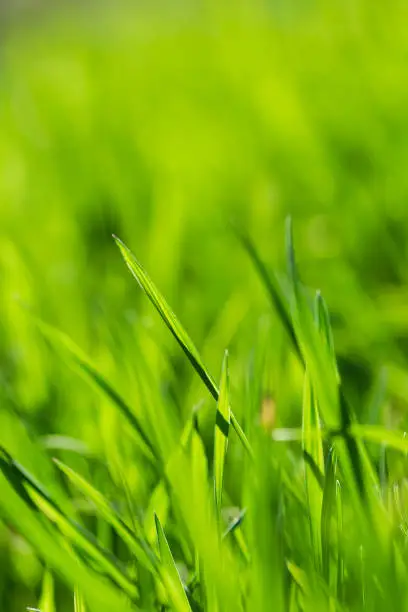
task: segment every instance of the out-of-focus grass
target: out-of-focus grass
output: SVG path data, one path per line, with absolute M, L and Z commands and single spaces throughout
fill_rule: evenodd
M 0 338 L 1 444 L 44 483 L 62 503 L 64 492 L 46 456 L 57 455 L 114 500 L 125 487 L 137 508 L 148 509 L 154 475 L 139 468 L 129 427 L 107 400 L 73 372 L 40 332 L 29 312 L 68 333 L 131 406 L 162 452 L 169 454 L 194 406 L 199 405 L 200 430 L 209 450 L 212 444 L 213 406 L 173 340 L 127 276 L 110 234 L 118 234 L 140 258 L 192 336 L 211 372 L 219 373 L 225 348 L 230 347 L 231 398 L 250 438 L 260 397 L 273 394 L 276 426 L 301 426 L 302 371 L 293 356 L 286 358 L 287 339 L 260 283 L 230 225 L 247 230 L 270 267 L 283 268 L 283 220 L 288 212 L 293 216 L 299 264 L 306 284 L 321 288 L 330 307 L 340 373 L 362 423 L 404 425 L 406 418 L 408 313 L 405 307 L 407 297 L 408 105 L 406 11 L 403 3 L 323 3 L 242 3 L 238 7 L 221 3 L 132 9 L 121 5 L 72 9 L 10 29 L 1 46 L 0 119 Z M 42 576 L 41 565 L 24 540 L 4 529 L 1 533 L 0 607 L 14 612 L 36 602 Z M 242 454 L 235 440 L 227 452 L 232 457 L 224 476 L 231 506 L 241 505 Z M 88 526 L 111 549 L 106 525 L 90 516 Z M 70 609 L 70 596 L 58 586 L 59 610 Z M 276 481 L 261 468 L 261 480 L 273 493 Z M 259 459 L 270 460 L 263 441 L 255 437 Z M 268 502 L 254 484 L 253 498 L 265 509 Z M 259 549 L 259 563 L 278 563 Z M 152 423 L 151 414 L 167 423 L 166 430 Z M 150 530 L 154 529 L 153 510 L 144 517 Z M 396 459 L 392 467 L 399 477 L 404 470 Z M 257 537 L 257 526 L 250 524 L 249 539 Z M 177 546 L 189 547 L 187 535 Z M 167 506 L 159 495 L 157 505 Z

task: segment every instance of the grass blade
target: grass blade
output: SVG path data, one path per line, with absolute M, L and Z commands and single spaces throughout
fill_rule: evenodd
M 164 298 L 146 272 L 126 245 L 117 237 L 113 236 L 127 266 L 143 291 L 147 296 L 178 343 L 182 349 L 195 370 L 198 374 L 213 397 L 217 402 L 219 397 L 219 391 L 212 377 L 205 366 L 194 344 L 189 336 Z M 248 452 L 251 453 L 250 445 L 241 426 L 231 411 L 231 422 L 240 440 Z
M 330 317 L 327 305 L 320 291 L 317 290 L 315 304 L 315 313 L 317 325 L 324 342 L 327 347 L 335 369 L 338 382 L 340 381 L 339 377 L 335 352 L 333 335 L 330 321 Z
M 74 612 L 86 612 L 85 602 L 83 597 L 78 587 L 75 587 L 74 594 Z
M 321 514 L 322 510 L 323 494 L 320 481 L 316 474 L 322 475 L 324 481 L 324 467 L 323 444 L 322 436 L 320 434 L 320 425 L 319 414 L 316 397 L 313 392 L 308 374 L 305 374 L 303 408 L 303 440 L 302 444 L 304 453 L 310 458 L 312 465 L 306 461 L 305 466 L 306 486 L 309 510 L 309 515 L 312 545 L 315 557 L 315 566 L 318 571 L 321 567 L 322 562 L 321 541 Z
M 250 238 L 244 233 L 238 232 L 237 235 L 244 249 L 247 253 L 267 292 L 273 308 L 280 319 L 281 323 L 287 334 L 299 359 L 303 361 L 297 338 L 292 324 L 290 310 L 288 302 L 279 284 L 278 280 L 274 274 L 269 272 L 263 262 Z
M 137 590 L 134 584 L 124 573 L 119 562 L 113 555 L 100 546 L 92 534 L 65 514 L 57 505 L 41 485 L 21 466 L 10 457 L 3 449 L 1 455 L 0 469 L 18 494 L 26 501 L 31 500 L 30 507 L 35 507 L 43 513 L 74 546 L 80 549 L 87 555 L 108 575 L 114 580 L 131 599 L 135 599 L 137 595 Z M 23 498 L 23 491 L 26 492 Z
M 229 394 L 229 381 L 228 358 L 228 352 L 226 350 L 223 363 L 220 386 L 220 393 L 218 403 L 218 409 L 216 419 L 214 450 L 214 482 L 215 500 L 217 515 L 219 518 L 221 515 L 224 473 L 224 469 L 228 444 L 228 440 L 230 421 Z
M 343 541 L 344 537 L 343 528 L 343 510 L 342 503 L 341 486 L 339 480 L 336 480 L 336 513 L 337 535 L 337 595 L 342 603 L 344 588 L 344 568 Z
M 129 406 L 121 396 L 92 363 L 91 361 L 76 344 L 72 341 L 70 337 L 51 326 L 37 319 L 35 319 L 38 326 L 41 332 L 46 339 L 68 359 L 68 363 L 76 369 L 84 378 L 101 392 L 119 411 L 129 423 L 136 438 L 138 446 L 145 457 L 152 463 L 156 463 L 157 459 L 151 443 L 144 431 L 143 427 Z
M 40 558 L 73 588 L 77 584 L 86 597 L 92 611 L 105 612 L 129 612 L 136 607 L 131 608 L 128 600 L 111 584 L 101 576 L 96 574 L 73 553 L 58 532 L 50 531 L 49 526 L 44 524 L 38 512 L 33 509 L 33 505 L 28 505 L 25 498 L 20 496 L 18 489 L 15 485 L 10 474 L 3 466 L 0 472 L 0 508 L 2 517 L 18 531 L 36 550 Z
M 80 475 L 59 460 L 54 459 L 55 463 L 62 472 L 66 475 L 70 482 L 88 498 L 93 502 L 101 517 L 105 519 L 116 531 L 119 536 L 124 541 L 139 563 L 151 572 L 156 574 L 157 561 L 154 553 L 150 548 L 146 541 L 139 538 L 127 525 L 113 508 L 106 498 Z M 140 527 L 141 532 L 144 528 Z
M 42 612 L 56 612 L 54 596 L 54 582 L 52 574 L 49 570 L 45 570 L 42 583 L 42 590 L 40 599 L 38 607 Z
M 155 519 L 158 543 L 161 561 L 161 571 L 162 579 L 167 589 L 173 608 L 178 612 L 191 612 L 191 608 L 169 546 L 167 539 L 165 535 L 159 519 L 156 514 Z

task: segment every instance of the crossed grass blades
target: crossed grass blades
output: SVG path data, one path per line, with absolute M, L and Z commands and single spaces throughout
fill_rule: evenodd
M 288 279 L 285 285 L 268 272 L 249 237 L 243 234 L 238 235 L 263 283 L 295 355 L 304 370 L 302 425 L 299 429 L 265 431 L 261 426 L 253 427 L 249 441 L 230 403 L 228 352 L 224 357 L 219 388 L 187 333 L 134 255 L 119 239 L 115 238 L 126 264 L 162 318 L 215 402 L 213 455 L 210 462 L 193 413 L 186 423 L 177 443 L 170 449 L 151 436 L 152 426 L 166 428 L 166 410 L 150 415 L 150 428 L 146 428 L 132 407 L 67 336 L 36 319 L 35 323 L 57 354 L 101 393 L 128 425 L 127 430 L 132 435 L 141 469 L 151 469 L 156 483 L 145 513 L 135 511 L 123 476 L 125 505 L 116 504 L 71 467 L 54 459 L 55 482 L 60 474 L 67 486 L 50 491 L 3 448 L 0 455 L 0 505 L 3 517 L 32 544 L 45 566 L 41 596 L 35 608 L 45 612 L 56 612 L 54 580 L 56 576 L 72 587 L 74 611 L 171 610 L 185 612 L 192 610 L 288 610 L 405 609 L 408 602 L 405 583 L 408 524 L 403 503 L 403 486 L 379 477 L 384 472 L 367 450 L 366 441 L 382 446 L 385 465 L 388 449 L 408 454 L 408 442 L 402 432 L 389 431 L 378 425 L 361 425 L 346 398 L 339 375 L 327 307 L 319 292 L 313 300 L 300 282 L 294 254 L 290 219 L 287 226 Z M 224 469 L 232 427 L 244 451 L 241 510 L 226 523 L 223 513 L 230 500 Z M 67 490 L 77 492 L 90 503 L 99 523 L 109 527 L 128 553 L 118 556 L 109 542 L 100 542 L 86 525 Z M 250 389 L 256 404 L 261 392 L 255 376 Z M 36 447 L 38 461 L 44 461 L 44 451 Z

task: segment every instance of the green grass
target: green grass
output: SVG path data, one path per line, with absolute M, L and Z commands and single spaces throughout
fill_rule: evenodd
M 408 136 L 405 9 L 402 3 L 272 2 L 244 1 L 235 6 L 208 0 L 139 7 L 119 2 L 41 12 L 33 20 L 10 21 L 1 43 L 0 128 L 0 610 L 19 612 L 29 607 L 46 612 L 149 610 L 235 611 L 402 610 L 408 608 L 406 540 L 407 536 L 408 284 L 407 264 Z
M 377 428 L 377 438 L 357 422 L 350 406 L 346 405 L 338 372 L 327 307 L 319 293 L 312 312 L 298 279 L 290 223 L 287 238 L 290 295 L 285 299 L 280 289 L 278 312 L 297 348 L 296 355 L 304 371 L 301 447 L 292 449 L 288 442 L 273 442 L 279 431 L 256 422 L 250 443 L 238 427 L 238 440 L 246 451 L 239 459 L 242 472 L 240 481 L 242 504 L 246 512 L 230 528 L 223 514 L 228 491 L 224 486 L 224 470 L 227 457 L 230 415 L 228 359 L 226 354 L 218 393 L 194 345 L 145 271 L 137 263 L 130 251 L 121 244 L 127 264 L 178 342 L 218 406 L 214 406 L 214 459 L 209 462 L 196 416 L 168 451 L 159 438 L 155 442 L 143 434 L 143 445 L 140 451 L 140 426 L 134 443 L 141 471 L 150 465 L 151 457 L 158 457 L 152 477 L 166 502 L 162 518 L 171 533 L 167 538 L 159 516 L 153 507 L 156 535 L 146 529 L 146 509 L 137 508 L 127 493 L 125 470 L 122 465 L 123 486 L 116 493 L 115 505 L 67 464 L 54 460 L 67 482 L 90 503 L 89 510 L 112 536 L 122 543 L 121 559 L 81 523 L 70 492 L 61 493 L 60 505 L 5 449 L 1 460 L 2 508 L 10 524 L 20 531 L 47 564 L 39 609 L 55 610 L 52 570 L 86 603 L 74 604 L 97 609 L 131 609 L 218 610 L 263 609 L 273 604 L 279 609 L 357 609 L 376 606 L 399 609 L 405 599 L 405 530 L 400 498 L 400 485 L 380 481 L 376 463 L 362 442 L 358 432 L 383 446 L 399 451 L 408 449 L 408 445 L 401 447 L 399 433 Z M 92 385 L 101 388 L 114 408 L 133 426 L 133 422 L 119 397 L 93 367 L 83 367 L 85 361 L 64 337 L 64 343 Z M 155 413 L 150 413 L 151 426 L 172 430 L 171 417 L 163 410 L 160 423 Z M 338 404 L 336 417 L 329 411 L 331 398 Z M 57 333 L 42 325 L 48 337 L 60 339 Z M 260 259 L 253 249 L 254 261 L 259 267 Z M 258 385 L 251 376 L 249 386 Z M 259 389 L 248 389 L 255 397 Z

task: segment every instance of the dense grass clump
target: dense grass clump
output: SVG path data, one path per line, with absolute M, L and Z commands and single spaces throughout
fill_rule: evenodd
M 244 244 L 262 280 L 285 333 L 286 362 L 297 361 L 297 384 L 303 387 L 303 400 L 298 404 L 298 428 L 276 428 L 279 405 L 264 391 L 265 344 L 256 345 L 245 376 L 245 388 L 231 396 L 228 351 L 224 357 L 219 386 L 214 382 L 194 344 L 156 286 L 128 248 L 115 238 L 127 266 L 181 347 L 211 397 L 206 418 L 212 425 L 209 436 L 204 436 L 199 409 L 192 411 L 181 428 L 174 423 L 171 402 L 156 386 L 142 354 L 136 368 L 143 413 L 139 415 L 68 337 L 37 320 L 33 321 L 51 347 L 105 398 L 106 402 L 116 410 L 117 422 L 133 460 L 131 471 L 120 455 L 110 457 L 109 474 L 93 482 L 86 477 L 92 463 L 94 476 L 107 471 L 98 457 L 92 459 L 77 440 L 60 437 L 46 441 L 55 455 L 75 453 L 82 461 L 54 459 L 54 468 L 48 465 L 48 484 L 39 481 L 4 448 L 1 452 L 1 507 L 6 519 L 34 548 L 45 565 L 40 611 L 55 610 L 54 579 L 61 580 L 72 588 L 74 610 L 269 610 L 404 609 L 408 601 L 406 582 L 406 519 L 404 511 L 405 484 L 394 470 L 408 451 L 408 442 L 403 433 L 372 424 L 360 424 L 345 393 L 339 373 L 328 310 L 320 291 L 314 299 L 298 278 L 289 219 L 287 226 L 288 273 L 284 283 L 268 272 L 250 239 L 243 237 Z M 129 480 L 133 471 L 150 483 L 145 505 L 132 495 Z M 232 491 L 224 472 L 237 470 L 241 474 Z M 33 459 L 40 464 L 47 461 L 39 448 L 32 448 Z M 238 403 L 241 425 L 231 406 Z

